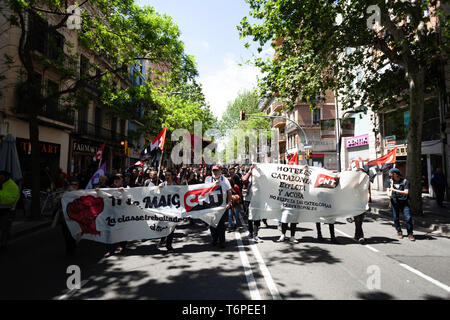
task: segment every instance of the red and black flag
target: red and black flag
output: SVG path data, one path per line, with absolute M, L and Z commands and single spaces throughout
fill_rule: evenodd
M 395 148 L 385 155 L 369 162 L 363 166 L 363 170 L 368 174 L 371 182 L 373 182 L 376 175 L 380 175 L 384 171 L 391 168 L 396 161 L 396 154 L 397 148 Z

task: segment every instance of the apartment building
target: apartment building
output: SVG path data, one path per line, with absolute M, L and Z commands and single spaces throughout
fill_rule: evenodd
M 334 96 L 332 92 L 327 91 L 323 99 L 319 99 L 316 107 L 313 111 L 308 104 L 297 101 L 292 110 L 285 109 L 287 108 L 275 98 L 265 100 L 260 106 L 260 111 L 270 115 L 281 115 L 286 117 L 297 123 L 302 127 L 305 134 L 293 123 L 284 119 L 273 119 L 270 127 L 279 129 L 279 150 L 280 154 L 279 159 L 279 163 L 287 163 L 289 158 L 300 150 L 299 163 L 306 164 L 306 160 L 303 156 L 307 139 L 309 145 L 311 145 L 313 151 L 311 159 L 308 164 L 333 170 L 337 170 L 336 142 L 336 138 L 321 138 L 320 127 L 320 121 L 326 119 L 335 119 L 336 115 Z
M 93 158 L 100 146 L 105 143 L 105 151 L 103 159 L 107 164 L 107 171 L 126 167 L 126 159 L 121 142 L 127 138 L 128 119 L 111 118 L 99 98 L 100 93 L 98 83 L 92 82 L 86 85 L 86 103 L 78 109 L 73 108 L 62 98 L 49 102 L 39 113 L 39 140 L 41 148 L 41 185 L 44 190 L 50 187 L 50 182 L 59 168 L 71 175 L 89 175 L 98 165 Z M 103 68 L 108 62 L 108 57 L 82 47 L 78 41 L 77 31 L 64 28 L 51 32 L 45 32 L 43 26 L 48 23 L 53 25 L 57 22 L 52 15 L 47 16 L 47 21 L 37 16 L 28 15 L 29 33 L 33 40 L 32 44 L 34 63 L 34 75 L 41 85 L 45 95 L 51 92 L 60 91 L 70 86 L 74 80 L 63 79 L 56 70 L 47 64 L 41 64 L 41 57 L 46 57 L 48 61 L 61 58 L 57 52 L 63 52 L 66 58 L 63 62 L 68 63 L 77 70 L 78 76 L 88 73 L 93 75 L 101 69 L 93 71 L 92 64 Z M 16 137 L 18 153 L 24 177 L 24 188 L 31 187 L 31 153 L 29 127 L 26 111 L 17 107 L 17 87 L 24 78 L 24 70 L 18 56 L 18 48 L 21 30 L 8 24 L 4 17 L 0 15 L 0 35 L 0 56 L 9 55 L 14 62 L 8 68 L 4 63 L 0 63 L 4 77 L 1 81 L 0 112 L 0 123 L 4 129 L 1 133 L 5 135 L 9 133 Z M 117 78 L 117 85 L 125 88 L 131 84 L 128 78 Z M 78 61 L 68 58 L 78 52 Z

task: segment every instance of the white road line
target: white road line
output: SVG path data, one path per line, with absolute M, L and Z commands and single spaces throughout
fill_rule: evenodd
M 253 300 L 261 300 L 261 297 L 255 281 L 249 261 L 242 242 L 241 237 L 239 232 L 235 232 L 235 236 L 237 241 L 240 255 L 248 285 L 252 301 Z
M 250 246 L 255 257 L 259 265 L 261 271 L 264 277 L 266 284 L 269 289 L 274 300 L 282 300 L 282 299 L 278 291 L 275 283 L 258 249 L 255 243 Z
M 441 288 L 450 293 L 450 287 L 432 278 L 413 268 L 405 264 L 399 263 L 399 265 L 408 270 L 423 278 L 428 281 Z
M 369 249 L 374 252 L 379 253 L 380 251 L 369 245 L 365 245 L 367 244 L 363 245 Z M 336 231 L 345 236 L 353 240 L 355 240 L 351 236 L 335 228 Z M 356 243 L 356 240 L 355 241 Z
M 56 299 L 58 300 L 64 300 L 70 298 L 76 291 L 81 289 L 89 280 L 83 280 L 80 284 L 80 289 L 72 289 L 65 294 Z
M 250 247 L 258 263 L 260 269 L 262 273 L 267 286 L 274 300 L 282 300 L 282 299 L 277 288 L 275 283 L 261 255 L 258 248 L 257 248 L 256 244 L 251 244 Z M 242 218 L 242 216 L 240 216 L 240 220 L 242 225 L 245 226 L 245 224 Z M 247 231 L 247 228 L 244 228 L 244 231 Z

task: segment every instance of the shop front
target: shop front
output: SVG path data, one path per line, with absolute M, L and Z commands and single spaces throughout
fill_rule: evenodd
M 61 149 L 61 145 L 44 141 L 39 141 L 40 149 L 40 182 L 42 190 L 50 190 L 55 177 L 59 171 L 60 165 Z M 16 146 L 23 176 L 23 189 L 30 189 L 32 186 L 32 177 L 33 173 L 32 169 L 31 150 L 31 143 L 29 139 L 20 138 L 16 138 Z

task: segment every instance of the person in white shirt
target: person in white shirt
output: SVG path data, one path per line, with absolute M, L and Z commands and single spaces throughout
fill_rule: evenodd
M 227 205 L 224 213 L 218 224 L 217 228 L 211 227 L 210 228 L 212 239 L 212 245 L 216 246 L 219 241 L 220 248 L 225 248 L 225 222 L 227 221 L 228 215 L 227 213 L 231 207 L 232 203 L 232 199 L 231 186 L 228 180 L 221 173 L 220 166 L 213 166 L 212 171 L 212 176 L 207 177 L 205 183 L 211 183 L 216 182 L 216 184 L 221 186 L 223 194 L 227 193 Z

